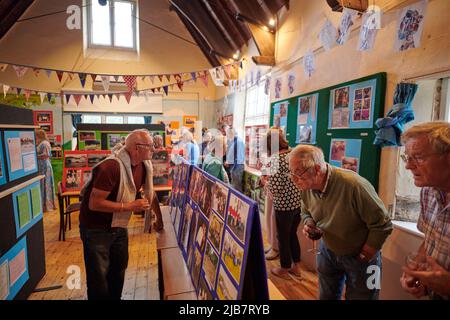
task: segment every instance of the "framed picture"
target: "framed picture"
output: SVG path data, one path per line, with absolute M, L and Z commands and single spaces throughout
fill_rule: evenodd
M 186 116 L 183 116 L 183 126 L 188 127 L 194 127 L 196 121 L 198 120 L 198 116 L 190 115 Z
M 40 126 L 42 130 L 43 130 L 48 134 L 53 134 L 53 111 L 48 110 L 42 111 L 33 111 L 34 119 L 34 124 Z

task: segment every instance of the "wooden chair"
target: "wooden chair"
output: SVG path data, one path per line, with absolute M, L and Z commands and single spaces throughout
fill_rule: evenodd
M 60 218 L 59 241 L 65 241 L 65 233 L 67 229 L 67 224 L 69 224 L 69 231 L 71 228 L 71 213 L 79 211 L 81 206 L 81 202 L 70 203 L 70 196 L 63 196 L 62 184 L 60 181 L 58 184 L 58 190 L 57 194 L 59 207 Z

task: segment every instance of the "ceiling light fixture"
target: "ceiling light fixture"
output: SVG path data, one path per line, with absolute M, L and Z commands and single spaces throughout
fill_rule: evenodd
M 274 25 L 275 27 L 275 21 L 272 17 L 269 21 L 269 25 L 273 27 Z

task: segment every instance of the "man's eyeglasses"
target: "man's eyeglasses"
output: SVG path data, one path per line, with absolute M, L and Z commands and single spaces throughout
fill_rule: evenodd
M 302 176 L 311 168 L 307 168 L 304 170 L 299 174 L 298 174 L 291 172 L 290 172 L 286 174 L 292 178 L 290 179 L 293 179 L 302 180 Z
M 146 144 L 136 143 L 136 147 L 139 148 L 141 148 L 147 150 L 151 150 L 155 147 L 154 146 L 153 144 Z
M 405 163 L 412 162 L 419 165 L 423 164 L 426 160 L 428 158 L 433 155 L 438 155 L 438 153 L 432 153 L 427 155 L 411 156 L 404 154 L 403 154 L 400 156 L 401 158 Z

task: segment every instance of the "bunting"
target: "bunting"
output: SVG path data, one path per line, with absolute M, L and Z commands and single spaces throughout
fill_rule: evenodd
M 126 93 L 125 96 L 127 103 L 129 104 L 131 100 L 132 95 L 132 91 L 130 91 Z
M 28 102 L 29 99 L 31 95 L 31 91 L 29 90 L 24 90 L 24 93 L 26 101 Z
M 117 82 L 119 81 L 119 77 L 121 76 L 116 75 L 114 76 L 113 77 L 116 83 Z
M 208 86 L 208 73 L 207 75 L 206 71 L 203 73 L 199 73 L 199 76 L 201 80 L 205 86 Z
M 152 84 L 154 83 L 154 78 L 155 76 L 154 75 L 150 75 L 149 77 Z
M 28 67 L 19 66 L 13 65 L 13 67 L 15 71 L 18 78 L 20 79 L 25 75 L 28 70 Z
M 166 85 L 162 87 L 164 88 L 163 89 L 166 96 L 168 95 L 168 86 Z
M 170 82 L 171 75 L 170 74 L 166 74 L 165 76 L 168 82 Z
M 195 72 L 191 72 L 190 74 L 191 76 L 191 78 L 195 83 L 197 79 L 196 74 Z
M 136 85 L 136 76 L 123 76 L 124 80 L 127 85 L 128 89 L 128 92 L 132 92 L 135 89 Z
M 65 94 L 66 102 L 66 104 L 69 104 L 70 99 L 71 95 L 69 94 Z M 41 98 L 42 100 L 42 97 Z
M 83 88 L 85 87 L 86 79 L 87 75 L 84 73 L 80 73 L 78 74 L 79 76 L 80 82 Z
M 53 71 L 51 70 L 45 70 L 46 73 L 48 78 L 50 78 L 51 75 Z
M 108 95 L 110 102 L 111 104 L 113 99 L 113 94 L 108 94 Z
M 52 97 L 53 95 L 51 93 L 47 93 L 47 98 L 49 103 L 51 103 Z
M 4 96 L 5 98 L 8 91 L 10 88 L 10 86 L 3 84 L 3 88 Z
M 95 81 L 97 77 L 97 75 L 95 74 L 90 74 L 91 77 L 93 82 L 95 82 Z
M 110 76 L 101 76 L 102 82 L 103 87 L 105 92 L 108 92 L 109 91 L 110 83 Z
M 4 64 L 0 64 L 0 71 L 3 72 L 7 69 L 8 65 L 9 64 L 2 63 Z
M 163 76 L 161 75 L 157 75 L 158 78 L 160 82 L 162 82 Z
M 56 71 L 57 76 L 60 83 L 61 83 L 64 73 L 63 71 Z
M 94 102 L 95 96 L 96 95 L 93 94 L 89 95 L 89 97 L 92 105 Z
M 45 99 L 46 93 L 44 92 L 39 92 L 39 93 L 41 104 L 43 104 Z
M 40 73 L 41 69 L 35 68 L 33 68 L 33 72 L 36 77 L 38 77 Z
M 82 95 L 77 94 L 72 96 L 74 97 L 74 98 L 77 105 L 78 107 L 81 100 Z
M 20 95 L 22 90 L 21 88 L 16 88 L 17 95 Z

